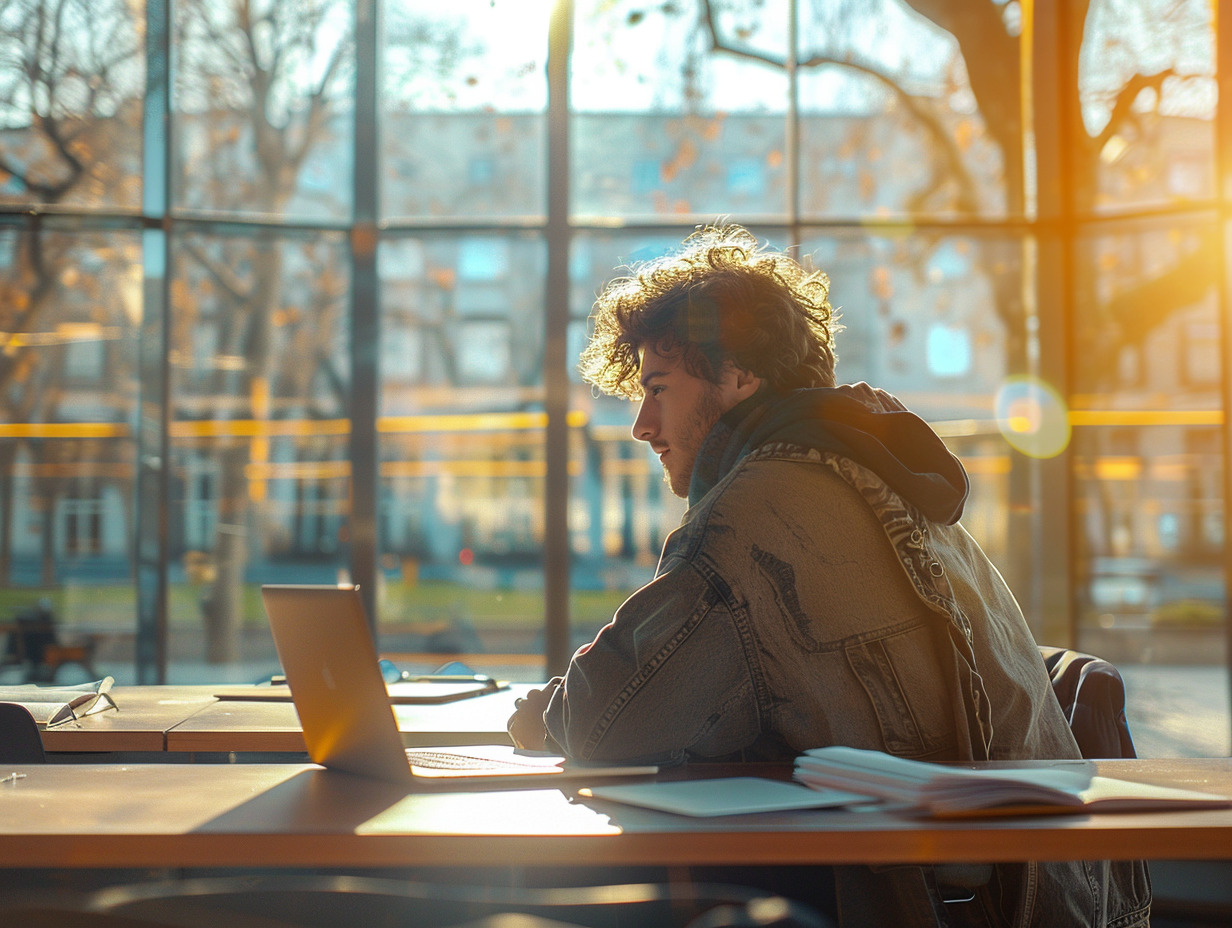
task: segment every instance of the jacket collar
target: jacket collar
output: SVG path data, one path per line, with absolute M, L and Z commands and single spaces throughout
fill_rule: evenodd
M 689 505 L 697 504 L 745 456 L 768 444 L 783 443 L 814 451 L 837 453 L 871 469 L 891 488 L 929 519 L 952 525 L 960 519 L 970 485 L 963 466 L 930 427 L 891 395 L 861 383 L 830 388 L 810 388 L 780 394 L 765 386 L 721 417 L 700 447 L 689 487 Z

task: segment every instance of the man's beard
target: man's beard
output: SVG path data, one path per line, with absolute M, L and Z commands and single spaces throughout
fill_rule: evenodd
M 673 494 L 686 499 L 697 456 L 705 439 L 724 411 L 719 400 L 720 392 L 717 386 L 708 384 L 691 415 L 684 434 L 669 450 L 674 460 L 670 469 L 664 465 L 664 478 Z

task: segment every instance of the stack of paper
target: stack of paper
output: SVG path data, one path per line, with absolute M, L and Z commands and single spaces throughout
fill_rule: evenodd
M 1232 799 L 1219 795 L 1096 776 L 1093 763 L 1060 761 L 1044 766 L 968 769 L 910 760 L 875 751 L 836 746 L 809 750 L 797 759 L 793 778 L 814 788 L 850 790 L 881 799 L 910 811 L 940 817 L 980 814 L 1050 814 L 1062 812 L 1130 811 L 1153 809 L 1232 807 Z

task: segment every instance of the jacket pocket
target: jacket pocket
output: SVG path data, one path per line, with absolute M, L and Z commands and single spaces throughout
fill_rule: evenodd
M 878 721 L 885 751 L 899 756 L 916 757 L 945 753 L 954 746 L 953 701 L 945 685 L 950 676 L 943 672 L 935 652 L 933 638 L 925 625 L 914 625 L 896 633 L 850 643 L 845 649 L 848 664 L 864 689 Z

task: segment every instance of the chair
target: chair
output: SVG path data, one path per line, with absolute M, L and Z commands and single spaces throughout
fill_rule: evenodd
M 28 764 L 45 762 L 46 758 L 38 726 L 30 712 L 24 706 L 14 703 L 0 703 L 0 764 Z
M 1040 646 L 1039 650 L 1052 683 L 1052 687 L 1084 758 L 1136 758 L 1136 753 L 1125 712 L 1126 696 L 1123 679 L 1113 664 L 1094 656 L 1067 649 Z
M 26 663 L 21 637 L 18 633 L 15 623 L 7 623 L 3 630 L 4 638 L 4 646 L 0 653 L 0 670 L 10 666 L 20 667 L 24 671 Z
M 14 914 L 26 920 L 17 923 L 71 925 L 74 912 L 131 920 L 132 926 L 191 928 L 213 924 L 244 928 L 325 928 L 340 925 L 396 925 L 406 928 L 742 928 L 827 928 L 829 922 L 804 905 L 746 887 L 685 882 L 551 888 L 525 888 L 429 883 L 398 879 L 322 874 L 298 875 L 252 875 L 127 884 L 101 889 L 68 906 L 53 898 L 44 905 L 26 903 L 18 910 L 0 911 L 0 924 Z
M 92 637 L 76 642 L 66 642 L 61 640 L 57 631 L 54 614 L 48 601 L 41 601 L 36 605 L 21 612 L 15 618 L 16 630 L 10 634 L 10 648 L 20 659 L 26 668 L 27 678 L 37 681 L 52 681 L 60 667 L 66 664 L 79 664 L 92 678 L 96 676 L 92 663 L 96 643 Z
M 1052 688 L 1084 759 L 1113 758 L 1136 758 L 1125 712 L 1126 698 L 1123 680 L 1113 664 L 1095 656 L 1063 648 L 1039 646 L 1039 652 L 1050 677 Z M 984 864 L 938 866 L 935 871 L 945 902 L 967 902 L 974 898 L 974 891 L 991 877 L 991 867 Z

